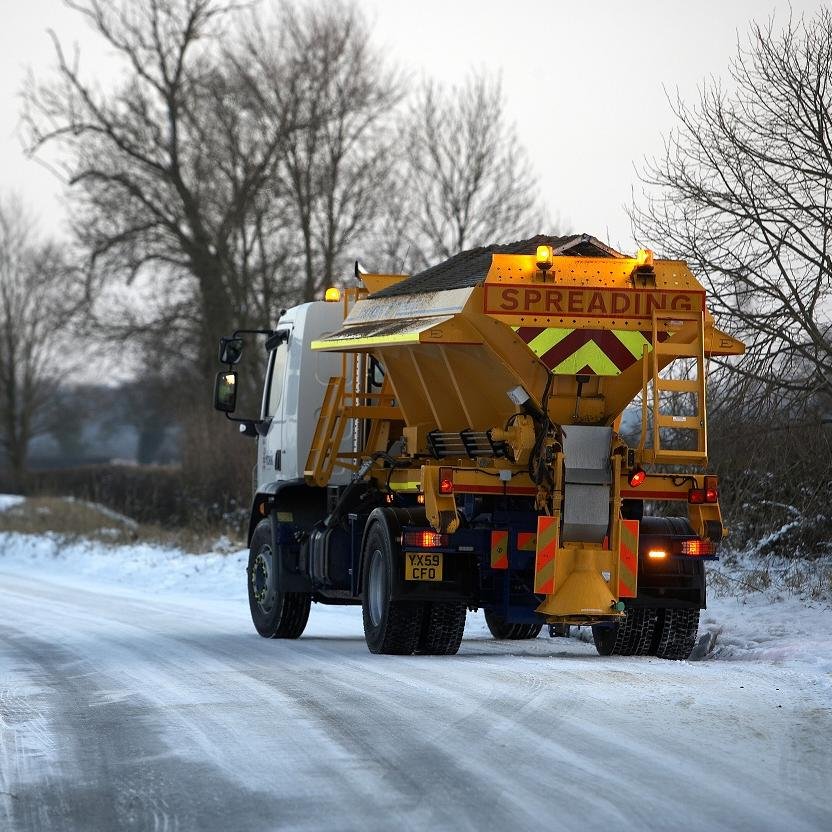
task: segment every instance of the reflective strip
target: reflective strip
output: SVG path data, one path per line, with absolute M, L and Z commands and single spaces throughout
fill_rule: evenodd
M 420 332 L 413 332 L 396 335 L 385 335 L 325 340 L 315 340 L 311 342 L 311 350 L 317 350 L 351 348 L 397 344 L 420 343 Z
M 643 349 L 645 345 L 651 350 L 650 342 L 640 331 L 622 330 L 613 330 L 614 335 L 618 338 L 637 360 L 641 360 L 643 353 Z
M 391 482 L 389 485 L 390 490 L 395 491 L 419 491 L 421 487 L 421 481 L 414 481 L 412 482 Z
M 508 569 L 508 530 L 496 530 L 491 532 L 491 569 Z
M 588 368 L 593 374 L 606 376 L 617 375 L 621 372 L 615 364 L 594 341 L 589 341 L 566 359 L 552 368 L 552 373 L 559 374 L 576 375 Z
M 557 345 L 562 340 L 568 336 L 572 331 L 571 329 L 545 328 L 527 344 L 537 356 L 541 356 Z
M 550 516 L 538 516 L 537 544 L 535 566 L 534 593 L 550 595 L 554 593 L 554 584 L 555 568 L 558 539 L 558 519 Z
M 619 541 L 619 581 L 618 592 L 619 598 L 634 598 L 637 594 L 638 548 L 639 528 L 639 520 L 622 520 Z
M 518 532 L 517 537 L 517 548 L 521 551 L 536 551 L 537 534 L 533 532 Z
M 633 330 L 595 330 L 560 328 L 522 327 L 511 327 L 515 332 L 529 347 L 532 351 L 553 373 L 572 375 L 582 373 L 609 376 L 618 375 L 641 358 L 645 346 L 652 349 L 650 340 L 642 332 Z M 660 333 L 660 341 L 666 338 L 666 333 Z

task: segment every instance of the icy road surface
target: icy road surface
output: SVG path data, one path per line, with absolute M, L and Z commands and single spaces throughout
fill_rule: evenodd
M 140 546 L 109 549 L 21 535 L 0 535 L 0 829 L 21 832 L 79 830 L 505 830 L 681 829 L 822 830 L 832 829 L 832 648 L 832 612 L 783 604 L 742 608 L 734 600 L 720 601 L 707 614 L 712 627 L 725 627 L 714 659 L 685 663 L 642 658 L 601 659 L 590 645 L 573 638 L 497 644 L 487 636 L 481 616 L 469 616 L 468 634 L 457 657 L 383 657 L 367 653 L 358 608 L 314 607 L 306 635 L 296 642 L 262 640 L 252 631 L 243 594 L 243 554 L 197 557 Z

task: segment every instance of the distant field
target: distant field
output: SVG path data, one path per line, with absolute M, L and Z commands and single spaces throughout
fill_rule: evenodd
M 38 535 L 52 533 L 71 539 L 86 539 L 114 545 L 122 545 L 140 542 L 174 546 L 187 552 L 201 552 L 217 548 L 217 531 L 194 528 L 168 527 L 158 524 L 142 523 L 99 504 L 68 497 L 31 497 L 19 502 L 10 498 L 0 505 L 0 532 L 13 532 Z M 238 547 L 244 545 L 245 541 L 231 540 L 227 545 Z

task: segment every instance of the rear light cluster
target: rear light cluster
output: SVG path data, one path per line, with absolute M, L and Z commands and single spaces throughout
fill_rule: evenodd
M 705 539 L 697 539 L 685 540 L 681 542 L 681 554 L 688 556 L 710 556 L 714 555 L 716 551 L 716 547 L 713 541 Z
M 421 531 L 408 531 L 403 533 L 403 542 L 404 546 L 420 549 L 447 547 L 449 542 L 448 535 L 443 535 L 431 530 L 423 530 Z
M 679 541 L 670 541 L 662 544 L 649 546 L 645 553 L 647 558 L 652 561 L 664 560 L 669 558 L 671 554 L 692 557 L 710 557 L 716 554 L 717 546 L 712 540 L 696 538 Z
M 439 470 L 439 494 L 453 494 L 454 490 L 453 469 L 442 467 Z
M 693 488 L 688 491 L 688 502 L 692 504 L 710 504 L 717 503 L 719 498 L 719 492 L 717 486 L 717 477 L 713 476 L 706 476 L 704 479 L 704 488 Z
M 636 488 L 643 484 L 647 476 L 646 472 L 639 465 L 628 474 L 628 483 L 632 488 Z

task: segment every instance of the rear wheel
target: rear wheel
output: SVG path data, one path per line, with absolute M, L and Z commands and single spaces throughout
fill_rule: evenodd
M 602 656 L 617 655 L 651 655 L 658 617 L 658 611 L 653 608 L 631 608 L 626 611 L 624 618 L 610 625 L 592 625 L 593 638 L 597 652 Z
M 493 637 L 498 640 L 528 640 L 537 638 L 542 628 L 542 624 L 512 624 L 507 622 L 500 616 L 494 612 L 486 610 L 485 615 L 486 624 Z
M 661 619 L 657 644 L 654 654 L 660 658 L 675 660 L 686 660 L 690 655 L 696 643 L 700 613 L 699 609 L 666 609 L 659 612 Z
M 297 593 L 281 592 L 279 584 L 279 571 L 276 556 L 272 549 L 270 520 L 262 520 L 256 528 L 251 543 L 247 572 L 248 596 L 252 621 L 258 633 L 265 638 L 297 639 L 303 633 L 310 613 L 311 597 L 309 593 Z
M 417 649 L 422 631 L 424 603 L 391 600 L 394 581 L 394 546 L 388 529 L 382 522 L 374 522 L 367 533 L 364 549 L 364 563 L 362 583 L 362 608 L 365 639 L 370 651 L 377 654 L 410 655 Z
M 424 604 L 422 627 L 417 647 L 417 653 L 429 655 L 453 655 L 457 653 L 462 640 L 467 611 L 466 604 L 457 602 L 429 602 Z

